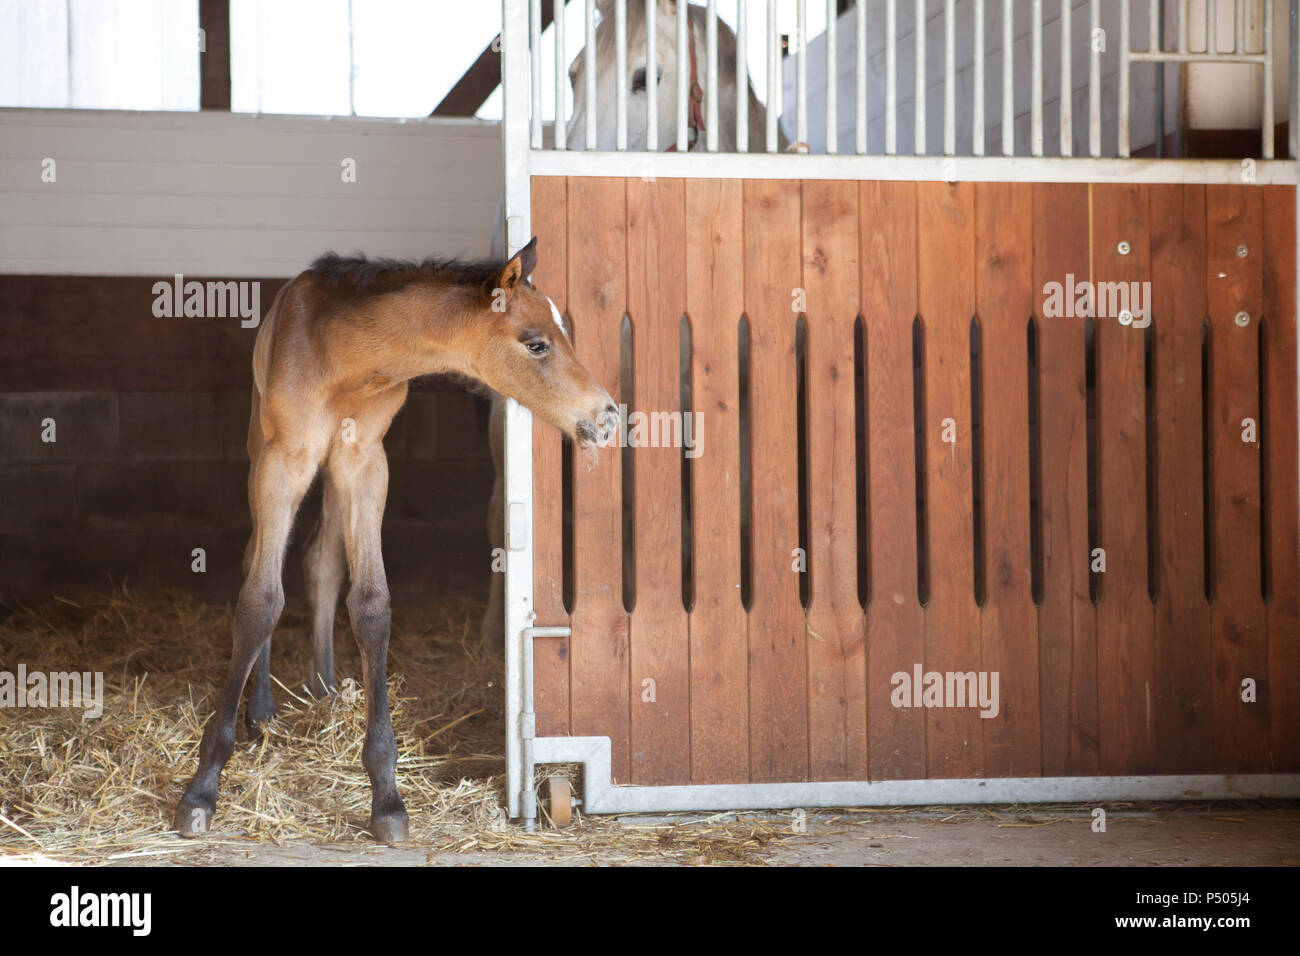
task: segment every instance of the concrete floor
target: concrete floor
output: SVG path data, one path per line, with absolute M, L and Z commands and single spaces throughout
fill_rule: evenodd
M 195 847 L 170 857 L 124 860 L 123 864 L 402 866 L 675 865 L 714 862 L 786 866 L 1300 866 L 1300 805 L 1286 802 L 1214 804 L 1125 805 L 1108 811 L 1105 832 L 1093 832 L 1091 813 L 1085 808 L 979 808 L 809 813 L 804 832 L 797 832 L 788 814 L 715 815 L 702 822 L 700 816 L 632 817 L 600 823 L 602 841 L 582 847 L 583 827 L 555 833 L 558 845 L 461 852 L 406 846 L 288 844 Z M 768 834 L 759 846 L 728 853 L 725 839 L 703 836 L 710 826 L 729 821 L 754 822 Z M 646 849 L 643 827 L 671 833 L 672 853 Z M 610 839 L 610 826 L 642 829 L 641 841 Z

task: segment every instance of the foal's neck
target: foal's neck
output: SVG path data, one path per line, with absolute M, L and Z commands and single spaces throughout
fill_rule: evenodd
M 360 307 L 362 320 L 348 324 L 347 352 L 359 358 L 358 372 L 367 377 L 377 374 L 397 382 L 425 375 L 452 373 L 478 379 L 471 333 L 482 309 L 480 289 L 421 280 L 379 297 L 371 307 Z

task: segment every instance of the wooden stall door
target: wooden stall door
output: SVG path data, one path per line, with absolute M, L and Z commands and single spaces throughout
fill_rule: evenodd
M 538 624 L 572 623 L 572 639 L 538 641 L 536 682 L 539 733 L 609 735 L 616 782 L 671 783 L 1300 771 L 1300 560 L 1298 488 L 1294 189 L 1282 187 L 543 178 L 533 181 L 533 218 L 543 252 L 535 280 L 571 318 L 578 353 L 612 394 L 619 394 L 620 328 L 630 327 L 631 411 L 698 416 L 696 457 L 662 445 L 573 457 L 571 554 L 565 555 L 561 438 L 545 425 L 535 426 L 535 578 Z M 955 693 L 966 687 L 997 687 L 993 708 Z M 623 560 L 635 561 L 634 595 L 623 595 Z

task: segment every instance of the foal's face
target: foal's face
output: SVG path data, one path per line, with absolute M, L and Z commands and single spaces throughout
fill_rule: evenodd
M 505 310 L 486 309 L 487 335 L 483 338 L 476 364 L 479 375 L 491 388 L 516 400 L 572 438 L 581 447 L 608 442 L 618 426 L 618 410 L 609 395 L 579 361 L 560 314 L 552 301 L 524 278 L 536 262 L 535 239 L 506 265 L 498 282 L 497 298 L 505 297 Z

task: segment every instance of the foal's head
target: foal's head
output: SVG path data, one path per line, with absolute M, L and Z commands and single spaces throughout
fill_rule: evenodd
M 580 447 L 610 440 L 618 424 L 618 410 L 609 396 L 578 359 L 561 316 L 554 303 L 527 280 L 537 262 L 536 237 L 502 267 L 498 275 L 483 286 L 483 317 L 475 326 L 472 348 L 474 369 L 481 380 L 495 390 L 518 401 L 574 439 Z

